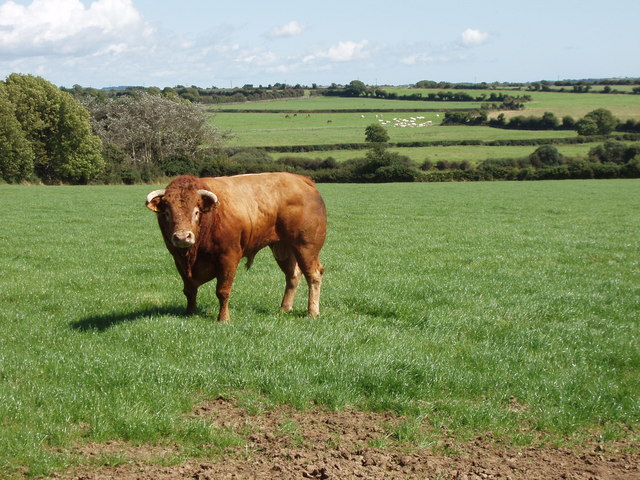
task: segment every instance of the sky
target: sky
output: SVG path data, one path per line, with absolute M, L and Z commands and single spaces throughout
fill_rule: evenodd
M 281 83 L 308 85 L 346 84 L 355 79 L 370 85 L 408 85 L 423 80 L 455 82 L 511 82 L 595 78 L 640 77 L 640 2 L 636 0 L 553 0 L 522 1 L 516 0 L 395 0 L 323 0 L 319 1 L 259 0 L 228 1 L 182 0 L 0 0 L 0 80 L 14 72 L 40 76 L 59 86 L 107 87 L 120 86 L 172 87 L 177 85 L 224 88 Z

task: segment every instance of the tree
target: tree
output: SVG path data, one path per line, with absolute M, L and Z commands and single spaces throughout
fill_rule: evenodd
M 15 115 L 34 154 L 34 168 L 36 175 L 46 182 L 86 183 L 97 178 L 104 168 L 104 162 L 102 158 L 102 145 L 99 139 L 92 134 L 88 113 L 70 94 L 62 91 L 42 78 L 29 75 L 12 74 L 7 78 L 5 86 L 7 94 L 15 108 Z
M 548 166 L 559 165 L 563 163 L 562 156 L 554 146 L 550 145 L 543 145 L 538 148 L 529 156 L 529 160 L 532 166 L 537 167 L 543 167 Z
M 578 134 L 583 136 L 598 135 L 598 127 L 595 121 L 591 118 L 584 117 L 576 123 L 575 127 Z
M 369 143 L 385 143 L 389 141 L 389 137 L 388 133 L 384 127 L 377 123 L 373 123 L 366 127 L 365 132 L 365 141 Z
M 608 140 L 603 145 L 599 145 L 589 150 L 589 157 L 603 163 L 608 163 L 606 162 L 621 164 L 627 163 L 640 153 L 640 144 L 637 143 L 628 145 L 621 141 L 617 140 Z
M 366 154 L 366 159 L 358 167 L 356 171 L 361 180 L 380 182 L 403 181 L 414 181 L 420 175 L 410 159 L 393 152 L 388 152 L 386 149 L 389 136 L 385 128 L 377 123 L 374 123 L 365 128 L 365 141 L 370 144 L 370 148 Z
M 28 179 L 33 173 L 33 164 L 34 154 L 20 124 L 15 116 L 15 107 L 8 97 L 5 84 L 0 81 L 0 178 L 4 179 L 6 182 L 15 183 Z
M 345 95 L 353 97 L 357 97 L 367 93 L 367 88 L 365 83 L 361 81 L 357 80 L 352 80 L 346 88 L 345 86 Z
M 156 168 L 170 175 L 181 173 L 198 173 L 198 164 L 207 155 L 220 146 L 227 135 L 210 125 L 209 118 L 202 109 L 193 104 L 176 97 L 169 98 L 142 93 L 138 95 L 109 100 L 103 103 L 91 102 L 87 104 L 93 116 L 94 129 L 105 144 L 117 146 L 126 156 L 126 161 L 137 168 Z
M 542 129 L 552 130 L 557 128 L 561 122 L 557 118 L 554 113 L 550 112 L 545 112 L 542 117 L 541 121 L 540 121 Z
M 610 110 L 600 108 L 590 112 L 576 124 L 576 129 L 579 135 L 608 135 L 614 130 L 618 124 L 618 120 L 614 116 Z

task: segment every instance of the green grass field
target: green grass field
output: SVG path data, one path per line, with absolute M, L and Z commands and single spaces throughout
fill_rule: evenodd
M 435 163 L 440 160 L 455 161 L 469 161 L 475 164 L 489 158 L 521 158 L 529 156 L 538 147 L 532 146 L 488 146 L 476 145 L 470 146 L 456 145 L 451 146 L 414 147 L 410 148 L 389 148 L 389 151 L 398 153 L 409 158 L 419 165 L 427 159 Z M 272 158 L 291 157 L 324 158 L 332 157 L 339 162 L 355 158 L 361 158 L 365 156 L 367 150 L 328 150 L 294 153 L 272 153 Z M 569 157 L 587 157 L 590 149 L 600 144 L 598 142 L 572 145 L 557 145 L 557 150 L 563 155 Z
M 575 131 L 541 131 L 503 130 L 481 126 L 477 127 L 453 126 L 442 127 L 443 110 L 459 108 L 477 108 L 481 105 L 476 102 L 434 102 L 328 97 L 307 97 L 303 98 L 206 106 L 207 110 L 212 112 L 211 122 L 220 129 L 230 131 L 233 135 L 227 146 L 239 147 L 295 146 L 363 143 L 365 127 L 381 120 L 388 122 L 385 126 L 392 142 L 433 141 L 550 139 L 576 137 Z M 506 116 L 525 115 L 541 116 L 546 112 L 552 112 L 559 118 L 569 115 L 578 120 L 587 113 L 598 108 L 610 109 L 620 120 L 632 119 L 640 121 L 640 95 L 591 93 L 583 94 L 552 92 L 529 92 L 524 91 L 507 91 L 514 95 L 529 95 L 533 100 L 525 104 L 525 110 L 504 112 Z M 456 162 L 464 155 L 471 161 L 481 161 L 487 158 L 503 158 L 513 156 L 508 147 L 488 156 L 483 156 L 484 149 L 474 147 L 461 156 L 458 149 L 439 149 L 438 154 L 452 154 L 451 158 L 437 158 Z M 395 119 L 409 119 L 413 117 L 424 117 L 415 123 L 430 121 L 432 126 L 418 128 L 402 128 Z M 396 88 L 386 88 L 399 94 L 410 94 L 418 92 L 425 95 L 439 90 Z M 394 109 L 437 109 L 442 111 L 414 112 L 390 112 L 385 110 Z M 420 146 L 418 150 L 402 153 L 413 159 L 425 158 Z M 351 151 L 331 155 L 338 159 L 358 156 Z M 348 113 L 319 113 L 323 110 L 354 110 Z M 481 91 L 472 90 L 472 95 L 491 94 L 491 90 Z M 246 113 L 241 110 L 260 110 L 264 113 Z M 239 112 L 218 112 L 219 109 L 235 110 Z M 497 116 L 500 112 L 495 111 L 490 116 Z M 327 157 L 321 153 L 314 156 Z
M 327 97 L 321 96 L 313 96 L 300 98 L 227 104 L 209 105 L 206 108 L 212 111 L 221 110 L 261 110 L 270 111 L 293 110 L 365 110 L 375 110 L 434 109 L 438 110 L 456 108 L 460 109 L 479 108 L 481 102 L 433 102 L 375 99 L 362 97 L 358 98 Z
M 264 406 L 286 403 L 305 409 L 311 402 L 337 410 L 347 405 L 373 410 L 389 410 L 408 416 L 437 438 L 443 430 L 460 440 L 486 431 L 511 444 L 568 443 L 599 435 L 598 440 L 638 439 L 640 420 L 639 278 L 640 180 L 354 185 L 319 185 L 329 211 L 329 234 L 322 258 L 326 268 L 320 319 L 306 318 L 304 295 L 299 295 L 294 314 L 277 313 L 284 281 L 269 253 L 260 252 L 251 270 L 238 272 L 231 304 L 232 324 L 223 326 L 212 321 L 218 308 L 212 285 L 202 288 L 200 314 L 185 317 L 181 284 L 152 214 L 143 207 L 145 194 L 154 187 L 40 187 L 0 186 L 0 313 L 0 471 L 8 478 L 48 474 L 85 460 L 70 453 L 74 445 L 112 440 L 177 446 L 175 462 L 194 456 L 209 457 L 229 445 L 244 444 L 242 433 L 218 429 L 203 419 L 186 416 L 196 402 L 222 394 Z M 510 408 L 514 397 L 520 408 Z
M 552 91 L 548 92 L 532 92 L 524 90 L 498 90 L 499 93 L 506 93 L 517 97 L 525 95 L 532 97 L 532 101 L 526 103 L 523 111 L 505 112 L 507 116 L 522 115 L 531 115 L 540 116 L 547 111 L 555 113 L 559 118 L 566 115 L 570 115 L 578 119 L 594 109 L 601 108 L 609 109 L 618 117 L 623 120 L 630 118 L 636 120 L 640 119 L 640 95 L 622 94 L 586 93 L 576 93 Z M 442 90 L 424 89 L 411 89 L 391 88 L 387 90 L 403 95 L 415 93 L 421 93 L 425 96 L 429 93 L 436 93 Z M 490 90 L 470 90 L 466 92 L 475 97 L 484 94 L 488 96 L 496 91 Z M 423 102 L 421 103 L 438 104 L 443 108 L 448 108 L 449 102 Z M 626 89 L 618 88 L 622 91 Z
M 308 118 L 305 114 L 287 118 L 283 113 L 218 113 L 211 120 L 219 129 L 231 131 L 235 136 L 228 142 L 229 146 L 253 147 L 291 145 L 321 145 L 347 143 L 364 143 L 365 139 L 364 131 L 367 126 L 378 121 L 373 114 L 348 113 L 328 114 L 312 113 Z M 471 127 L 467 126 L 442 126 L 438 124 L 442 117 L 435 117 L 435 113 L 424 113 L 425 119 L 433 121 L 433 126 L 415 128 L 386 126 L 391 142 L 480 140 L 484 141 L 518 139 L 531 139 L 570 138 L 578 135 L 573 131 L 534 131 L 498 129 L 484 126 Z M 393 122 L 393 118 L 402 118 L 409 119 L 417 114 L 395 114 L 383 114 L 384 118 Z

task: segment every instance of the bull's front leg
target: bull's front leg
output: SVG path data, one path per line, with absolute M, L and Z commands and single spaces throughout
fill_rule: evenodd
M 183 292 L 186 297 L 187 301 L 187 313 L 192 314 L 196 313 L 197 309 L 197 298 L 198 286 L 188 279 L 184 279 L 184 285 Z
M 197 296 L 199 284 L 197 284 L 188 272 L 183 262 L 178 258 L 174 258 L 179 273 L 183 281 L 183 292 L 187 300 L 187 313 L 190 314 L 196 313 L 197 309 Z
M 216 295 L 219 301 L 219 305 L 218 322 L 227 323 L 230 321 L 229 302 L 230 297 L 239 259 L 221 259 L 218 271 L 216 290 Z

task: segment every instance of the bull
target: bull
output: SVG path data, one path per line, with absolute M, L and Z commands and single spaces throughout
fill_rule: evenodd
M 189 313 L 196 312 L 198 287 L 216 278 L 216 295 L 219 301 L 218 322 L 230 322 L 229 300 L 237 268 L 242 258 L 247 258 L 247 269 L 251 266 L 255 255 L 264 247 L 270 247 L 277 263 L 285 276 L 285 289 L 281 307 L 281 311 L 291 311 L 302 274 L 308 283 L 308 312 L 313 318 L 319 315 L 320 288 L 324 269 L 318 257 L 326 236 L 326 209 L 322 198 L 311 179 L 290 173 L 263 173 L 228 177 L 202 178 L 186 175 L 173 179 L 165 189 L 152 191 L 146 198 L 146 206 L 155 213 L 166 246 L 172 256 L 183 283 Z

